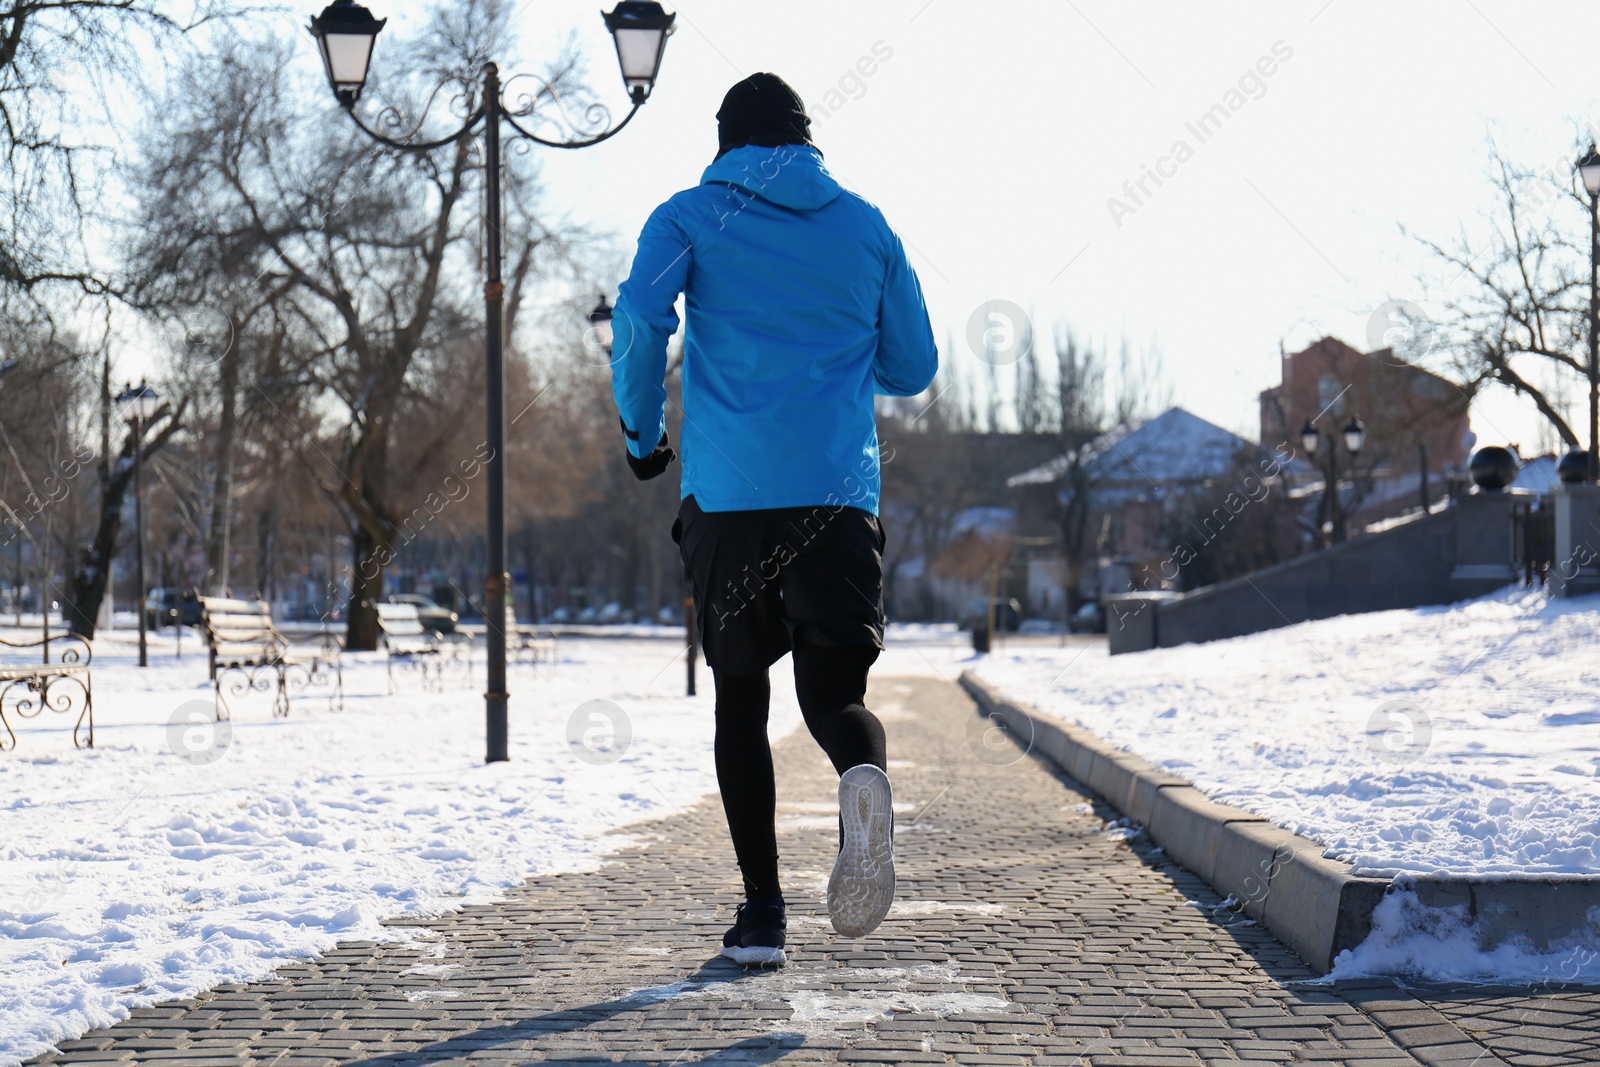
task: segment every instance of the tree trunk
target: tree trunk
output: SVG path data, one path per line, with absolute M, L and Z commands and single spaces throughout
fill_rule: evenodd
M 69 632 L 86 639 L 94 638 L 100 604 L 104 595 L 117 541 L 120 534 L 124 499 L 132 478 L 134 439 L 129 434 L 115 464 L 111 466 L 101 497 L 100 513 L 94 538 L 81 552 L 78 564 L 73 570 L 64 608 Z
M 227 596 L 229 583 L 231 500 L 234 446 L 236 434 L 236 398 L 239 369 L 238 323 L 234 321 L 227 350 L 223 354 L 219 363 L 221 400 L 221 409 L 218 432 L 216 465 L 210 521 L 206 544 L 206 572 L 204 585 L 207 596 Z
M 259 513 L 257 524 L 257 552 L 256 575 L 257 595 L 260 599 L 271 601 L 275 599 L 276 588 L 273 571 L 273 547 L 275 528 L 275 510 L 265 509 Z
M 356 524 L 352 527 L 353 565 L 347 620 L 346 650 L 377 651 L 379 634 L 376 607 L 383 599 L 383 565 L 393 555 L 392 544 L 382 544 L 363 526 Z
M 347 615 L 346 649 L 376 651 L 380 634 L 376 606 L 383 601 L 384 570 L 394 558 L 394 526 L 387 501 L 388 434 L 393 406 L 387 396 L 374 397 L 367 408 L 365 423 L 360 428 L 361 436 L 350 451 L 350 467 L 359 482 L 345 481 L 344 500 L 349 510 L 353 565 Z
M 88 639 L 95 637 L 95 623 L 106 588 L 120 530 L 123 503 L 134 474 L 134 450 L 139 444 L 131 433 L 125 439 L 116 462 L 109 468 L 101 496 L 100 513 L 93 541 L 79 551 L 77 564 L 73 567 L 68 590 L 62 608 L 70 633 Z M 169 414 L 167 425 L 143 447 L 143 461 L 147 463 L 181 426 L 186 401 Z

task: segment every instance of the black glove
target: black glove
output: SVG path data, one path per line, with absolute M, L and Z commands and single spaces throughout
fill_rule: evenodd
M 656 449 L 643 458 L 635 457 L 632 452 L 625 449 L 627 461 L 635 477 L 641 481 L 652 479 L 664 473 L 667 467 L 676 457 L 676 452 L 668 446 L 668 435 L 664 430 Z

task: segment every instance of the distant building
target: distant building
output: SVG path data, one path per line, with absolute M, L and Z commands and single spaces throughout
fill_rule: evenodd
M 1014 496 L 1004 487 L 1007 475 L 1043 461 L 1085 438 L 1079 433 L 994 433 L 944 429 L 927 419 L 921 427 L 885 422 L 879 431 L 882 443 L 882 495 L 879 514 L 890 536 L 884 556 L 886 608 L 896 619 L 955 619 L 987 588 L 937 565 L 950 549 L 973 531 L 991 539 L 1005 535 L 1012 529 Z
M 1271 458 L 1269 450 L 1176 406 L 1149 420 L 1117 427 L 1085 445 L 1007 479 L 1007 486 L 1018 491 L 1017 526 L 1020 535 L 1041 540 L 1054 532 L 1054 543 L 1026 556 L 1028 603 L 1031 613 L 1052 615 L 1077 606 L 1060 602 L 1061 589 L 1068 588 L 1074 601 L 1127 590 L 1131 575 L 1149 572 L 1171 551 L 1172 530 L 1192 510 L 1195 499 L 1219 483 L 1237 479 L 1259 460 Z M 1282 465 L 1303 474 L 1305 470 L 1287 453 Z
M 1260 393 L 1260 440 L 1267 449 L 1285 441 L 1298 450 L 1301 430 L 1307 419 L 1315 419 L 1324 430 L 1338 431 L 1354 414 L 1366 424 L 1367 440 L 1359 467 L 1369 477 L 1419 472 L 1425 465 L 1441 495 L 1445 486 L 1442 471 L 1462 469 L 1467 453 L 1469 396 L 1449 380 L 1398 359 L 1390 348 L 1364 354 L 1334 337 L 1325 337 L 1301 351 L 1281 356 L 1281 384 Z

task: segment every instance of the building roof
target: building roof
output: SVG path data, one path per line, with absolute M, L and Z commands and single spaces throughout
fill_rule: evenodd
M 1255 444 L 1181 408 L 1174 407 L 1148 420 L 1119 426 L 1082 447 L 1007 479 L 1008 487 L 1057 483 L 1080 461 L 1095 485 L 1141 487 L 1158 490 L 1164 487 L 1191 484 L 1226 475 L 1235 467 L 1240 450 L 1256 450 Z
M 1554 492 L 1561 486 L 1556 471 L 1558 457 L 1553 455 L 1545 455 L 1531 458 L 1521 462 L 1517 475 L 1509 488 L 1530 490 L 1542 494 Z

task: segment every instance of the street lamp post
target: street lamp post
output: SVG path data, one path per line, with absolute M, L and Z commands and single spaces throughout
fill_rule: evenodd
M 1338 491 L 1337 447 L 1330 434 L 1325 434 L 1308 418 L 1301 429 L 1301 443 L 1308 455 L 1314 456 L 1319 452 L 1322 439 L 1329 438 L 1325 453 L 1325 487 L 1322 510 L 1331 526 L 1330 544 L 1337 544 L 1346 540 L 1345 518 Z M 1363 450 L 1365 439 L 1365 424 L 1353 415 L 1340 432 L 1344 447 L 1353 460 Z
M 1589 437 L 1588 446 L 1588 479 L 1600 478 L 1600 337 L 1597 333 L 1597 324 L 1600 320 L 1600 155 L 1592 141 L 1586 154 L 1575 162 L 1588 195 L 1591 220 L 1591 272 L 1588 323 Z
M 148 667 L 144 525 L 142 515 L 142 471 L 143 429 L 159 408 L 159 396 L 142 379 L 137 388 L 130 383 L 115 399 L 123 419 L 130 422 L 133 440 L 135 524 L 136 536 L 136 579 L 137 595 L 139 667 Z
M 497 64 L 487 62 L 483 69 L 478 105 L 458 131 L 437 140 L 393 140 L 363 122 L 354 110 L 367 78 L 375 40 L 385 23 L 353 0 L 337 0 L 311 21 L 310 31 L 318 40 L 328 81 L 344 111 L 360 130 L 378 142 L 399 151 L 421 153 L 459 142 L 482 126 L 486 182 L 485 299 L 487 386 L 487 572 L 484 583 L 488 670 L 486 701 L 487 762 L 508 760 L 505 613 L 509 576 L 506 572 L 503 321 L 504 287 L 501 270 L 501 124 L 509 125 L 515 138 L 554 148 L 575 149 L 595 145 L 621 132 L 650 96 L 675 18 L 653 0 L 621 0 L 603 19 L 613 39 L 632 108 L 613 126 L 604 105 L 596 104 L 583 111 L 590 128 L 572 140 L 542 138 L 523 123 L 559 121 L 571 128 L 565 117 L 555 121 L 539 111 L 548 102 L 561 114 L 561 101 L 555 89 L 542 81 L 537 91 L 520 97 L 516 108 L 505 105 Z M 391 108 L 379 117 L 379 124 L 400 118 Z

